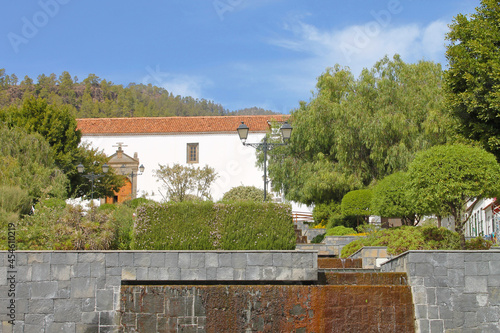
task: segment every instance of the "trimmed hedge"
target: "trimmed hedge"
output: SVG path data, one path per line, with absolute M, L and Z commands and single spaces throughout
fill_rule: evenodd
M 352 228 L 350 228 L 342 226 L 337 226 L 327 230 L 326 235 L 327 236 L 341 236 L 357 234 L 357 232 Z
M 201 202 L 171 202 L 159 204 L 149 204 L 141 206 L 137 209 L 137 217 L 134 228 L 132 248 L 136 250 L 291 250 L 295 249 L 295 235 L 290 205 L 245 201 L 243 202 L 223 203 Z

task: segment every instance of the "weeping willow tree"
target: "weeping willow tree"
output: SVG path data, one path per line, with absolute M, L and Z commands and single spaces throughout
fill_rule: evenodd
M 400 170 L 404 170 L 417 152 L 446 141 L 452 124 L 444 112 L 442 92 L 443 72 L 439 64 L 423 61 L 413 64 L 406 64 L 397 54 L 392 60 L 386 57 L 375 64 L 372 69 L 364 69 L 358 79 L 349 70 L 338 65 L 328 69 L 318 79 L 316 92 L 309 103 L 301 102 L 299 108 L 291 112 L 291 121 L 294 128 L 290 145 L 276 148 L 270 152 L 269 174 L 275 190 L 283 190 L 288 199 L 308 204 L 335 202 L 340 203 L 344 195 L 350 191 L 363 188 L 375 181 Z

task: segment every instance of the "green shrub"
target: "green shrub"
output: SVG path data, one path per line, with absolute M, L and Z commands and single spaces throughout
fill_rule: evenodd
M 324 234 L 320 234 L 314 237 L 311 241 L 311 243 L 315 244 L 320 243 L 322 243 L 325 237 L 326 233 L 322 233 Z
M 491 241 L 483 239 L 482 237 L 477 237 L 475 238 L 470 240 L 466 242 L 466 249 L 469 250 L 488 250 L 492 247 L 493 243 Z
M 342 250 L 341 257 L 348 257 L 364 246 L 386 246 L 388 254 L 397 255 L 410 250 L 460 250 L 460 237 L 458 233 L 449 230 L 445 228 L 438 228 L 434 226 L 413 227 L 409 226 L 400 227 L 380 230 L 370 234 L 365 238 L 361 238 L 346 245 Z M 492 243 L 481 238 L 477 238 L 466 242 L 467 249 L 489 249 Z
M 132 248 L 138 250 L 210 250 L 215 248 L 213 243 L 216 243 L 218 230 L 212 226 L 208 222 L 216 220 L 212 202 L 171 202 L 162 203 L 152 203 L 144 205 L 138 207 L 137 211 L 136 224 L 134 227 Z
M 27 190 L 25 190 L 18 186 L 8 186 L 0 185 L 0 210 L 7 212 L 11 212 L 21 214 L 26 214 L 30 211 L 32 201 Z
M 339 216 L 340 214 L 340 206 L 339 204 L 334 202 L 329 202 L 331 203 L 323 203 L 315 205 L 314 209 L 313 210 L 313 215 L 314 221 L 318 223 L 322 223 L 322 221 L 328 221 L 329 223 L 329 219 L 333 216 Z
M 33 215 L 27 216 L 18 223 L 16 232 L 18 249 L 23 250 L 107 250 L 111 248 L 115 235 L 114 227 L 107 212 L 98 211 L 94 206 L 86 213 L 81 206 L 76 206 L 68 205 L 63 209 L 56 207 L 43 207 L 35 212 Z
M 117 209 L 113 211 L 111 216 L 112 222 L 114 226 L 115 232 L 115 238 L 111 248 L 121 250 L 131 250 L 132 237 L 134 220 L 134 215 L 135 209 L 132 208 L 126 205 L 117 205 Z
M 140 206 L 137 211 L 137 217 L 133 237 L 133 248 L 143 250 L 278 250 L 295 249 L 295 236 L 291 214 L 291 207 L 287 205 L 270 203 L 244 201 L 242 202 L 219 203 L 205 202 L 191 202 L 152 204 Z
M 19 213 L 10 212 L 0 209 L 0 250 L 7 250 L 8 248 L 8 238 L 9 226 L 10 224 L 15 225 L 19 224 L 18 223 L 19 217 Z
M 46 205 L 47 201 L 43 201 L 36 209 L 34 214 L 17 221 L 14 220 L 15 216 L 8 216 L 0 212 L 0 222 L 6 221 L 15 222 L 17 227 L 17 245 L 19 250 L 130 250 L 132 237 L 134 218 L 134 209 L 123 205 L 102 205 L 98 207 L 93 207 L 85 212 L 82 207 L 69 205 L 61 209 L 60 204 L 52 204 Z M 0 229 L 0 237 L 4 236 Z
M 355 228 L 359 225 L 359 221 L 357 216 L 344 216 L 335 214 L 330 216 L 327 226 L 327 230 L 337 226 L 342 226 L 350 228 Z
M 356 227 L 356 228 L 359 234 L 360 233 L 370 234 L 380 230 L 380 227 L 373 224 L 368 223 L 364 223 Z
M 97 209 L 100 211 L 113 211 L 117 209 L 118 207 L 119 206 L 115 204 L 111 204 L 107 203 L 108 204 L 101 204 Z
M 222 202 L 235 201 L 252 201 L 259 202 L 263 201 L 264 191 L 254 186 L 245 186 L 241 185 L 243 186 L 234 187 L 227 192 L 223 195 Z
M 283 250 L 295 248 L 295 235 L 290 205 L 281 204 L 245 201 L 222 204 L 216 204 L 215 209 L 217 213 L 217 223 L 222 225 L 221 242 L 222 250 Z
M 43 207 L 51 208 L 64 209 L 67 205 L 65 201 L 66 200 L 55 198 L 50 198 L 42 200 L 35 205 L 35 211 L 42 208 Z
M 425 240 L 426 244 L 426 249 L 460 249 L 460 238 L 458 233 L 454 232 L 442 227 L 440 228 L 430 225 L 419 227 L 419 228 Z
M 138 206 L 149 203 L 155 203 L 153 202 L 155 201 L 144 198 L 136 198 L 134 199 L 125 201 L 123 204 L 126 206 L 135 210 Z
M 328 221 L 326 228 L 329 229 L 333 228 L 337 226 L 343 226 L 344 224 L 343 219 L 341 215 L 334 214 L 329 216 Z
M 356 190 L 348 192 L 343 198 L 341 204 L 341 213 L 343 217 L 351 216 L 355 216 L 357 219 L 357 224 L 363 223 L 363 218 L 367 219 L 366 218 L 370 215 L 372 215 L 371 209 L 372 195 L 372 189 L 365 189 L 361 190 Z
M 337 226 L 327 230 L 326 235 L 327 236 L 342 236 L 352 234 L 356 234 L 356 232 L 353 228 L 349 228 L 342 226 Z

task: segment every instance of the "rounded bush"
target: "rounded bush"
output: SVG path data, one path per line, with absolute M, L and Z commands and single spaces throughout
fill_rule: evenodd
M 113 211 L 117 209 L 117 205 L 108 203 L 107 203 L 99 206 L 98 209 L 100 211 Z
M 326 236 L 341 236 L 354 234 L 358 233 L 352 228 L 350 228 L 342 226 L 337 226 L 327 230 Z
M 136 198 L 134 199 L 125 201 L 124 204 L 125 205 L 130 208 L 135 209 L 140 205 L 150 203 L 155 201 L 144 198 Z
M 229 201 L 250 201 L 259 202 L 263 201 L 264 196 L 264 192 L 263 190 L 253 186 L 237 186 L 239 187 L 234 187 L 224 194 L 222 201 L 226 202 Z

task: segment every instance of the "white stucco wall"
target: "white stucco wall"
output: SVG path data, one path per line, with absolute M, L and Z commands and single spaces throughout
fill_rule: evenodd
M 497 231 L 497 227 L 493 219 L 493 215 L 491 205 L 496 199 L 490 198 L 482 198 L 477 201 L 472 212 L 469 212 L 470 216 L 468 221 L 465 227 L 465 232 L 466 236 L 473 237 L 489 235 Z M 468 204 L 471 205 L 473 201 Z
M 84 135 L 81 141 L 90 143 L 93 147 L 103 150 L 106 155 L 110 156 L 116 152 L 118 142 L 122 142 L 124 153 L 132 157 L 136 151 L 141 165 L 145 165 L 145 171 L 137 180 L 138 198 L 147 192 L 147 198 L 159 201 L 163 199 L 159 191 L 165 192 L 154 175 L 153 170 L 158 169 L 160 164 L 164 165 L 176 163 L 187 165 L 187 143 L 199 143 L 199 164 L 189 164 L 201 167 L 208 165 L 216 170 L 219 176 L 212 188 L 212 194 L 214 201 L 222 198 L 223 194 L 232 188 L 241 185 L 263 188 L 263 170 L 256 167 L 256 151 L 253 147 L 243 146 L 236 133 L 218 134 L 146 135 L 117 135 L 95 136 Z M 247 142 L 260 142 L 265 133 L 250 133 Z

